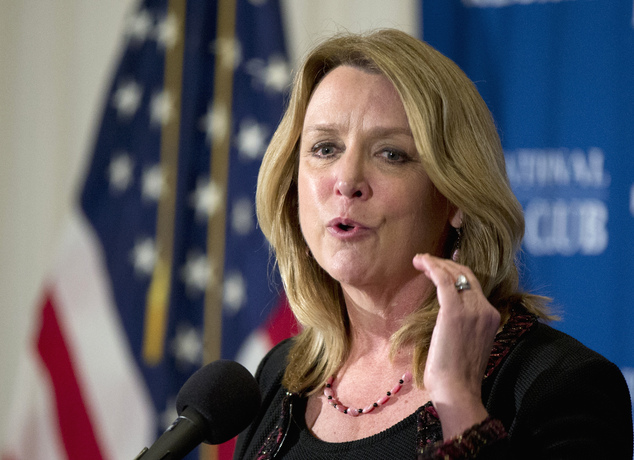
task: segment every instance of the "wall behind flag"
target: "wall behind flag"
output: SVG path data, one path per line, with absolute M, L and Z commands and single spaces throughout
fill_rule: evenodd
M 133 4 L 132 0 L 116 0 L 105 2 L 77 2 L 0 1 L 0 60 L 3 64 L 0 69 L 0 245 L 0 310 L 2 317 L 0 324 L 0 407 L 5 413 L 14 393 L 14 380 L 20 352 L 26 348 L 34 315 L 42 295 L 43 277 L 58 247 L 64 221 L 70 210 L 75 189 L 81 182 L 81 172 L 90 155 L 90 146 L 110 76 L 109 71 L 119 52 L 123 41 L 124 16 Z M 4 435 L 7 418 L 0 420 L 0 441 Z
M 94 131 L 104 104 L 103 97 L 122 46 L 127 23 L 125 15 L 137 4 L 132 0 L 119 0 L 107 2 L 87 2 L 73 0 L 57 4 L 38 2 L 1 2 L 0 29 L 0 142 L 0 269 L 0 311 L 3 317 L 0 323 L 0 408 L 5 409 L 9 404 L 20 350 L 26 347 L 34 309 L 40 296 L 44 276 L 59 242 L 62 223 L 70 211 L 77 189 L 83 183 L 83 171 L 94 141 Z M 356 31 L 385 26 L 394 27 L 416 34 L 418 29 L 418 2 L 410 0 L 399 1 L 396 7 L 380 0 L 336 1 L 287 0 L 282 2 L 290 57 L 296 61 L 320 36 L 343 30 Z M 0 442 L 4 435 L 6 418 L 0 422 Z

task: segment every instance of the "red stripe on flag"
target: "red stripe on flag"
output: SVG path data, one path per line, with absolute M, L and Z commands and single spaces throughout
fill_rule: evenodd
M 232 460 L 234 452 L 237 439 L 237 437 L 235 437 L 230 440 L 218 445 L 218 460 Z
M 297 323 L 288 303 L 286 296 L 282 293 L 277 305 L 271 315 L 270 315 L 266 325 L 266 331 L 273 345 L 274 345 L 285 339 L 293 336 L 297 334 L 299 329 Z
M 51 294 L 46 294 L 42 314 L 42 323 L 38 338 L 37 349 L 50 376 L 54 392 L 59 426 L 61 435 L 69 460 L 82 460 L 88 458 L 98 460 L 103 458 L 90 421 L 77 379 L 70 354 L 59 324 Z

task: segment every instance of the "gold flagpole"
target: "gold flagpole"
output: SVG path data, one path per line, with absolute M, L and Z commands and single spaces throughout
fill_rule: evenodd
M 212 275 L 208 283 L 205 296 L 204 343 L 204 362 L 208 363 L 220 358 L 222 333 L 221 322 L 225 248 L 225 231 L 227 207 L 227 189 L 229 164 L 233 82 L 233 61 L 231 52 L 227 53 L 224 51 L 231 48 L 235 40 L 236 0 L 218 0 L 217 27 L 214 84 L 212 115 L 217 119 L 222 120 L 220 124 L 224 129 L 213 129 L 211 152 L 211 183 L 222 195 L 222 204 L 218 210 L 209 216 L 207 238 L 208 259 L 212 270 Z M 218 450 L 216 446 L 203 445 L 200 456 L 201 460 L 218 460 Z
M 178 165 L 178 153 L 180 125 L 182 70 L 184 47 L 185 14 L 186 0 L 170 0 L 168 6 L 168 16 L 166 20 L 176 24 L 178 34 L 173 41 L 166 43 L 164 71 L 164 95 L 172 108 L 168 119 L 162 119 L 160 161 L 160 169 L 162 184 L 158 203 L 156 239 L 155 244 L 157 256 L 150 286 L 146 299 L 146 309 L 143 345 L 143 358 L 148 365 L 156 365 L 163 359 L 166 328 L 168 319 L 173 255 L 174 224 Z

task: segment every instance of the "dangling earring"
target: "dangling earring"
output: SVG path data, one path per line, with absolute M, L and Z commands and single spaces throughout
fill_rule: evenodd
M 454 245 L 454 249 L 451 257 L 454 262 L 458 262 L 460 246 L 461 242 L 461 237 L 462 231 L 461 227 L 456 227 L 458 228 L 455 228 L 457 235 L 456 241 L 455 241 Z

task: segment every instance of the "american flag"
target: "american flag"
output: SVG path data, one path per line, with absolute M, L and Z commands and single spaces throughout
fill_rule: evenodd
M 32 347 L 24 355 L 14 418 L 3 454 L 3 460 L 74 459 L 130 459 L 151 442 L 175 419 L 175 395 L 189 376 L 205 362 L 222 357 L 241 361 L 252 370 L 272 344 L 292 334 L 294 326 L 274 271 L 267 242 L 257 228 L 254 206 L 255 185 L 261 157 L 281 117 L 290 80 L 278 0 L 146 0 L 130 15 L 127 24 L 127 43 L 109 92 L 92 159 L 75 213 L 71 219 L 53 271 L 47 280 Z M 230 454 L 231 447 L 221 450 L 221 456 Z

